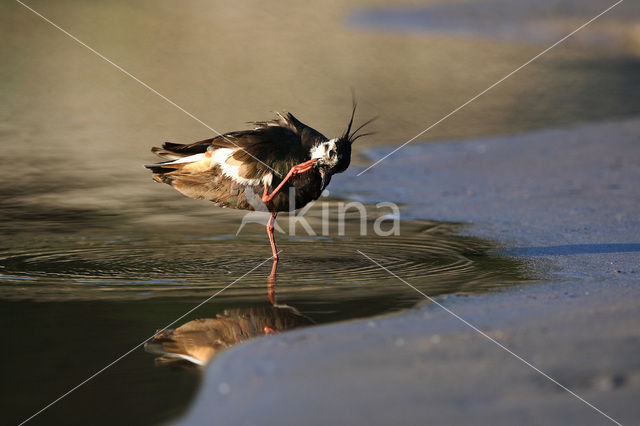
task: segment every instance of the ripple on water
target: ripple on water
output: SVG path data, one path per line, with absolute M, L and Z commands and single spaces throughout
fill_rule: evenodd
M 205 296 L 224 287 L 264 260 L 265 264 L 226 291 L 224 295 L 263 298 L 266 279 L 271 266 L 268 243 L 264 235 L 242 235 L 237 238 L 216 236 L 113 238 L 69 238 L 23 243 L 0 253 L 0 297 L 14 299 L 109 299 L 163 296 Z M 356 290 L 364 296 L 387 291 L 396 291 L 390 287 L 399 281 L 357 252 L 362 251 L 425 292 L 433 296 L 456 292 L 476 292 L 485 291 L 523 280 L 523 268 L 512 260 L 491 255 L 494 246 L 486 241 L 455 235 L 455 227 L 425 226 L 420 230 L 405 232 L 401 236 L 279 237 L 282 251 L 278 272 L 278 291 L 283 292 L 349 290 L 352 296 Z

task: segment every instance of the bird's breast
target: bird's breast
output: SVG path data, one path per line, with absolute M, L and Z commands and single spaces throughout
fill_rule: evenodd
M 305 206 L 310 202 L 319 198 L 324 188 L 324 184 L 325 180 L 321 172 L 316 167 L 307 172 L 294 176 L 290 181 L 290 185 L 285 185 L 275 197 L 267 204 L 268 210 L 272 212 L 287 211 L 294 209 L 299 209 Z M 277 184 L 275 183 L 270 187 L 269 192 L 273 190 Z M 294 198 L 291 198 L 292 194 Z

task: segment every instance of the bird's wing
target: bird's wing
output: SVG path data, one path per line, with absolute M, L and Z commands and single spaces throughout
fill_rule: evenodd
M 255 129 L 234 132 L 186 145 L 167 142 L 161 147 L 155 147 L 151 150 L 158 155 L 171 161 L 145 166 L 157 174 L 170 173 L 174 174 L 209 175 L 216 169 L 240 184 L 257 183 L 266 178 L 277 178 L 286 175 L 292 166 L 308 159 L 309 153 L 302 143 L 300 136 L 288 127 L 276 126 L 262 126 Z
M 281 113 L 276 113 L 276 117 L 274 120 L 249 122 L 257 127 L 255 129 L 271 127 L 281 127 L 289 129 L 295 133 L 300 138 L 300 142 L 305 149 L 310 150 L 315 145 L 328 139 L 319 132 L 303 123 L 290 113 L 288 112 L 283 112 Z

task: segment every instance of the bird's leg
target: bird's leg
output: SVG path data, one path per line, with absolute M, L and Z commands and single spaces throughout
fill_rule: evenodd
M 272 268 L 271 272 L 268 279 L 268 299 L 274 306 L 276 303 L 276 277 L 278 261 L 277 258 L 274 257 Z
M 278 259 L 278 255 L 276 246 L 275 242 L 274 231 L 274 227 L 273 225 L 275 221 L 277 213 L 271 213 L 271 216 L 266 226 L 266 227 L 272 250 L 274 265 L 277 263 Z
M 292 167 L 288 173 L 278 186 L 275 188 L 271 194 L 268 194 L 268 185 L 264 184 L 264 191 L 262 197 L 262 202 L 267 203 L 273 199 L 282 188 L 289 179 L 295 175 L 309 171 L 317 160 L 318 159 L 311 159 L 311 160 L 298 164 Z

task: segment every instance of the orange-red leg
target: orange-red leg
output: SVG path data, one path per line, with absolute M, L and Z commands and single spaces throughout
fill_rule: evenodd
M 264 330 L 265 335 L 277 333 L 279 333 L 279 331 L 267 325 L 265 325 L 263 330 Z
M 274 306 L 276 303 L 276 276 L 277 270 L 278 260 L 274 258 L 271 272 L 268 279 L 268 299 Z
M 262 202 L 267 203 L 273 199 L 291 177 L 295 176 L 295 175 L 309 171 L 317 160 L 318 159 L 313 159 L 293 166 L 289 172 L 282 181 L 273 191 L 271 194 L 268 194 L 268 185 L 264 185 L 264 191 L 262 197 Z
M 273 225 L 275 221 L 277 213 L 271 213 L 271 216 L 268 222 L 266 227 L 272 251 L 274 261 L 277 262 L 278 260 L 278 254 L 275 242 L 274 231 L 274 227 Z
M 273 261 L 272 269 L 268 281 L 268 298 L 272 304 L 276 305 L 276 278 L 277 266 L 279 258 L 275 242 L 274 231 L 274 224 L 277 213 L 273 212 L 267 224 L 267 231 L 270 243 L 272 249 Z M 283 187 L 290 178 L 298 174 L 309 171 L 313 166 L 317 159 L 313 159 L 294 166 L 289 172 L 278 186 L 274 190 L 271 194 L 268 194 L 268 185 L 264 185 L 264 191 L 262 197 L 262 202 L 267 203 L 272 200 Z M 276 330 L 267 330 L 267 326 L 265 326 L 265 333 L 273 332 Z

